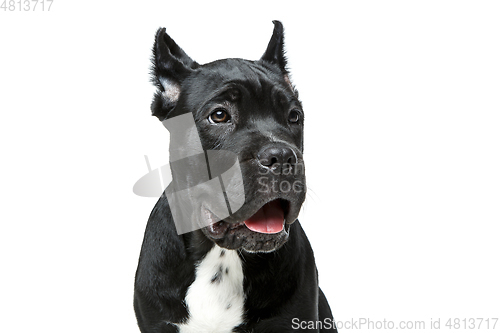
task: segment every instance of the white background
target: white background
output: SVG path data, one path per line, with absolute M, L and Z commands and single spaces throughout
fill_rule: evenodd
M 276 18 L 284 23 L 290 68 L 306 112 L 305 154 L 309 194 L 300 218 L 315 251 L 321 284 L 337 320 L 425 320 L 441 318 L 442 331 L 447 318 L 500 317 L 499 225 L 500 221 L 500 4 L 496 1 L 344 1 L 326 2 L 254 1 L 248 2 L 114 1 L 54 1 L 50 12 L 0 11 L 0 133 L 2 157 L 0 179 L 1 210 L 0 223 L 0 332 L 138 332 L 132 307 L 134 275 L 145 225 L 155 200 L 133 195 L 132 184 L 147 172 L 144 155 L 149 155 L 153 168 L 160 166 L 166 156 L 168 133 L 150 113 L 149 106 L 154 89 L 149 81 L 149 57 L 156 29 L 162 25 L 186 52 L 200 63 L 228 57 L 259 58 L 266 48 Z

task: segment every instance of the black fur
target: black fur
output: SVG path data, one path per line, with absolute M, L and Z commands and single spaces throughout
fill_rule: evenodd
M 152 113 L 161 120 L 192 111 L 204 150 L 221 149 L 231 151 L 238 155 L 244 183 L 245 203 L 243 207 L 219 224 L 182 235 L 177 235 L 167 199 L 162 196 L 151 213 L 146 230 L 136 275 L 134 305 L 139 326 L 143 333 L 177 332 L 174 323 L 186 322 L 189 316 L 184 299 L 188 288 L 195 279 L 195 266 L 215 244 L 227 249 L 236 249 L 243 261 L 245 304 L 244 323 L 233 332 L 292 332 L 292 318 L 298 318 L 302 321 L 317 321 L 333 317 L 326 299 L 318 286 L 318 278 L 312 249 L 297 219 L 298 213 L 305 197 L 305 178 L 303 174 L 303 110 L 296 91 L 289 80 L 287 64 L 284 54 L 284 37 L 282 24 L 274 20 L 275 28 L 267 49 L 260 60 L 225 59 L 202 65 L 195 62 L 166 34 L 164 28 L 158 30 L 153 51 L 153 82 L 158 88 L 152 104 Z M 293 173 L 287 175 L 283 164 L 280 174 L 267 174 L 270 181 L 295 182 L 297 186 L 293 193 L 272 190 L 255 180 L 267 167 L 257 158 L 268 147 L 275 147 L 294 155 Z M 244 226 L 236 227 L 252 215 L 261 207 L 272 200 L 280 200 L 286 214 L 284 231 L 277 234 L 262 234 L 251 231 Z M 222 107 L 232 116 L 230 122 L 215 126 L 206 121 L 212 111 Z M 212 279 L 211 283 L 218 283 L 227 271 L 222 265 Z M 299 112 L 299 122 L 289 120 L 291 112 Z M 333 330 L 309 330 L 313 332 L 337 332 Z M 180 94 L 162 94 L 169 89 Z M 220 255 L 225 256 L 225 249 Z

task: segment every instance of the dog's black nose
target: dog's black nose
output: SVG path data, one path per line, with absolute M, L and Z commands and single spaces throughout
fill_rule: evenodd
M 286 165 L 290 167 L 297 163 L 297 159 L 296 155 L 292 149 L 285 146 L 278 146 L 275 145 L 262 148 L 257 155 L 260 164 L 265 167 L 274 170 L 281 168 Z

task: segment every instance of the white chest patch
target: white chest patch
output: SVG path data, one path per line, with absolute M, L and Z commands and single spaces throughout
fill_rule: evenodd
M 194 281 L 188 289 L 185 298 L 189 314 L 189 318 L 186 323 L 177 325 L 180 333 L 231 333 L 232 329 L 242 323 L 243 319 L 244 305 L 243 277 L 242 264 L 237 252 L 233 250 L 226 250 L 214 245 L 212 249 L 199 264 L 196 269 Z

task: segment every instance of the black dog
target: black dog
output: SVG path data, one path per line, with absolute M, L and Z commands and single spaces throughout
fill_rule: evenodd
M 163 120 L 191 112 L 204 150 L 225 150 L 237 154 L 244 186 L 245 201 L 242 207 L 224 220 L 182 235 L 177 234 L 168 200 L 163 195 L 154 208 L 148 221 L 136 275 L 134 305 L 139 327 L 143 333 L 164 332 L 224 333 L 229 332 L 292 332 L 297 331 L 336 332 L 328 303 L 318 284 L 317 271 L 311 246 L 297 219 L 300 208 L 305 198 L 305 180 L 303 166 L 303 110 L 296 91 L 289 80 L 283 48 L 284 39 L 282 23 L 275 21 L 274 33 L 261 60 L 225 59 L 199 66 L 162 29 L 158 30 L 153 51 L 153 79 L 158 89 L 152 104 L 152 114 Z

